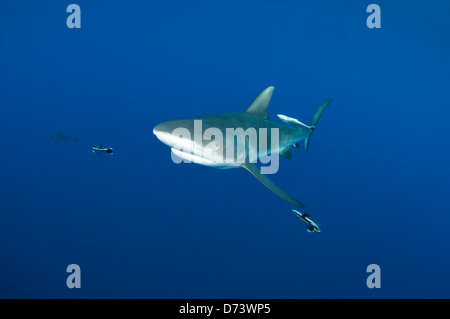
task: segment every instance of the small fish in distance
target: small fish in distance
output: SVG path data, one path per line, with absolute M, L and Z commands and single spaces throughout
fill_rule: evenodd
M 99 146 L 93 146 L 92 149 L 93 153 L 98 154 L 96 153 L 102 152 L 112 155 L 113 153 L 113 149 L 111 148 L 103 148 L 102 145 L 97 145 Z

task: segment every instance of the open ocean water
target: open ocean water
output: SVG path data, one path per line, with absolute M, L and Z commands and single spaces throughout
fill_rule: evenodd
M 450 170 L 449 166 L 450 2 L 442 0 L 424 1 L 275 1 L 271 0 L 195 1 L 167 0 L 137 1 L 1 1 L 0 11 L 0 298 L 450 298 Z M 302 147 L 293 150 L 292 160 L 281 158 L 279 172 L 269 178 L 306 205 L 313 220 L 320 224 L 322 233 L 308 233 L 291 211 L 293 207 L 275 195 L 244 169 L 220 170 L 193 164 L 173 164 L 169 149 L 152 134 L 153 127 L 162 121 L 216 113 L 243 111 L 264 88 L 271 85 L 276 87 L 267 113 L 274 122 L 279 112 L 307 123 L 318 106 L 327 98 L 334 98 L 314 132 L 308 154 Z M 68 289 L 66 267 L 76 263 L 81 269 L 81 289 Z M 381 28 L 368 28 L 366 7 L 373 2 L 381 7 Z M 73 2 L 81 8 L 81 28 L 67 28 L 67 8 Z M 380 265 L 381 288 L 369 289 L 366 284 L 369 264 Z M 114 154 L 93 154 L 90 147 L 101 144 L 114 149 Z M 80 140 L 56 142 L 48 138 L 60 133 Z

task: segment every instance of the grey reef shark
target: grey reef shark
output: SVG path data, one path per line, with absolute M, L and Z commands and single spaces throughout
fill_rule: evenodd
M 270 86 L 260 93 L 247 109 L 243 112 L 223 113 L 163 122 L 154 127 L 153 132 L 160 141 L 172 148 L 172 160 L 180 162 L 192 162 L 203 165 L 222 169 L 243 167 L 247 170 L 274 193 L 294 206 L 304 209 L 305 205 L 281 189 L 270 180 L 267 175 L 275 173 L 278 168 L 278 154 L 291 160 L 291 146 L 299 147 L 299 142 L 304 140 L 305 152 L 309 149 L 310 137 L 326 107 L 330 104 L 331 99 L 327 99 L 324 103 L 319 106 L 311 120 L 307 125 L 294 118 L 279 114 L 278 118 L 289 125 L 280 124 L 269 120 L 267 109 L 273 93 L 274 87 Z M 272 166 L 262 166 L 258 168 L 254 163 L 268 163 L 269 158 Z
M 60 141 L 69 142 L 73 142 L 76 144 L 77 144 L 80 137 L 71 137 L 66 135 L 61 132 L 59 132 L 59 133 L 48 138 L 53 141 L 57 144 L 59 144 Z

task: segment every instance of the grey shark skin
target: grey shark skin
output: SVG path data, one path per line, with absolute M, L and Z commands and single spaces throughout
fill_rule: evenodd
M 277 186 L 253 164 L 260 158 L 272 154 L 279 154 L 289 159 L 291 158 L 291 145 L 298 146 L 300 141 L 305 140 L 305 150 L 308 150 L 310 136 L 324 110 L 330 104 L 331 99 L 326 100 L 317 110 L 309 124 L 306 125 L 295 119 L 282 115 L 277 115 L 282 121 L 295 126 L 287 126 L 270 121 L 267 115 L 267 110 L 274 88 L 271 86 L 262 91 L 245 112 L 224 113 L 163 122 L 154 127 L 153 132 L 160 141 L 172 148 L 173 152 L 180 158 L 190 160 L 203 165 L 222 169 L 242 167 L 246 169 L 274 193 L 291 204 L 301 208 L 306 208 L 304 204 L 285 192 Z M 249 143 L 247 139 L 239 139 L 231 144 L 225 133 L 227 128 L 235 129 L 242 128 L 245 132 L 248 128 L 261 129 L 267 129 L 267 140 L 268 150 L 262 152 L 258 147 L 260 138 L 258 133 L 258 143 Z M 195 140 L 194 135 L 195 120 L 201 120 L 202 130 L 203 135 L 209 128 L 217 128 L 223 132 L 222 139 L 207 139 Z M 278 129 L 278 149 L 270 149 L 272 129 Z M 191 134 L 189 139 L 173 132 L 180 128 L 187 130 Z M 213 140 L 215 144 L 215 150 L 221 150 L 219 161 L 216 152 L 205 151 L 211 144 Z M 230 147 L 234 147 L 233 158 L 226 157 Z M 239 153 L 238 149 L 246 150 Z M 185 145 L 181 151 L 180 145 Z
M 59 144 L 60 141 L 73 142 L 76 144 L 78 143 L 78 139 L 81 137 L 75 137 L 75 138 L 65 135 L 61 132 L 59 132 L 59 133 L 48 138 L 51 140 L 52 140 L 57 144 Z

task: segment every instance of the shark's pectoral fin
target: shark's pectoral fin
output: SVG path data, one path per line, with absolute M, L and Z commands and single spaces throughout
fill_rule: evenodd
M 254 164 L 250 163 L 246 163 L 242 166 L 256 177 L 262 183 L 273 192 L 280 197 L 291 204 L 301 208 L 306 208 L 305 205 L 300 202 L 285 192 L 276 185 L 265 175 L 260 173 L 260 171 Z

